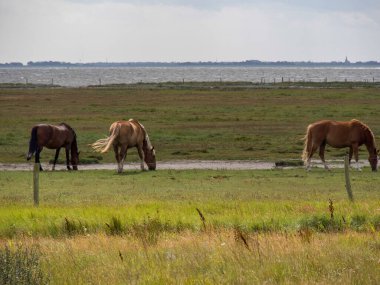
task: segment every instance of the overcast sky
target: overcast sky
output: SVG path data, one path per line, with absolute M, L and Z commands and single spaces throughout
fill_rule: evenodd
M 0 0 L 0 62 L 53 60 L 76 62 L 89 62 L 102 61 L 115 62 L 138 61 L 238 61 L 252 59 L 267 61 L 287 60 L 292 61 L 343 61 L 346 55 L 350 61 L 380 60 L 380 0 L 374 0 L 291 0 L 285 1 L 265 0 L 121 0 Z

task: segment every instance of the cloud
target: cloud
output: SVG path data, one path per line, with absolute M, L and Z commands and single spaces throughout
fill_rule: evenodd
M 351 60 L 380 60 L 378 51 L 380 23 L 379 5 L 369 0 L 361 3 L 373 5 L 372 9 L 348 9 L 356 7 L 355 1 L 317 1 L 311 6 L 300 0 L 278 1 L 225 1 L 157 1 L 153 0 L 143 1 L 132 0 L 128 1 L 45 0 L 14 0 L 10 1 L 0 0 L 0 62 L 15 61 L 57 60 L 79 62 L 106 61 L 171 61 L 238 60 L 252 59 L 269 60 L 311 60 L 318 61 L 341 60 L 347 55 Z M 344 9 L 338 7 L 345 2 Z

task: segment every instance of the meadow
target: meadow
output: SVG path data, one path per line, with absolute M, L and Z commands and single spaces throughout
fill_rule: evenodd
M 106 136 L 111 123 L 118 120 L 136 119 L 144 124 L 156 149 L 158 160 L 195 159 L 235 159 L 271 161 L 285 159 L 299 159 L 303 148 L 302 138 L 309 123 L 322 119 L 348 120 L 356 118 L 369 125 L 379 141 L 380 125 L 378 118 L 380 111 L 380 88 L 368 88 L 344 88 L 261 88 L 239 87 L 227 84 L 202 87 L 197 84 L 186 87 L 153 85 L 112 86 L 93 88 L 0 88 L 0 102 L 1 106 L 0 123 L 0 152 L 1 162 L 25 162 L 31 128 L 38 123 L 58 123 L 65 121 L 77 131 L 80 152 L 80 159 L 84 163 L 114 162 L 114 157 L 112 153 L 102 156 L 93 153 L 88 144 Z M 54 156 L 54 151 L 43 150 L 42 161 L 51 160 Z M 342 156 L 342 151 L 327 153 L 327 159 Z M 132 151 L 129 159 L 137 160 L 136 152 Z
M 343 170 L 337 169 L 329 173 L 319 168 L 307 173 L 303 169 L 243 171 L 219 170 L 160 170 L 152 172 L 133 171 L 119 175 L 112 171 L 44 172 L 40 174 L 40 206 L 36 209 L 32 204 L 32 176 L 30 172 L 0 171 L 1 190 L 0 195 L 0 234 L 3 245 L 19 259 L 30 259 L 37 256 L 39 261 L 37 268 L 43 272 L 44 280 L 52 284 L 221 284 L 336 283 L 340 284 L 357 283 L 375 284 L 379 282 L 378 267 L 380 248 L 379 176 L 366 168 L 361 172 L 351 172 L 355 203 L 350 202 L 345 191 Z M 35 249 L 33 255 L 25 249 Z
M 0 162 L 25 162 L 30 129 L 36 123 L 58 123 L 64 121 L 74 127 L 78 135 L 82 163 L 114 162 L 112 153 L 102 156 L 92 152 L 88 144 L 106 135 L 111 122 L 121 119 L 138 118 L 146 127 L 158 154 L 158 170 L 151 172 L 129 171 L 119 174 L 112 170 L 84 171 L 48 171 L 40 173 L 40 207 L 33 207 L 32 173 L 28 171 L 0 171 L 0 284 L 292 284 L 379 284 L 380 228 L 380 177 L 366 166 L 362 171 L 350 171 L 354 202 L 348 201 L 342 168 L 328 172 L 318 168 L 308 172 L 301 168 L 246 171 L 242 170 L 159 170 L 159 161 L 182 159 L 238 159 L 271 161 L 299 159 L 303 148 L 302 138 L 308 123 L 323 118 L 342 120 L 357 118 L 368 124 L 379 142 L 380 125 L 379 118 L 380 89 L 345 85 L 332 88 L 255 88 L 230 85 L 193 85 L 184 87 L 169 84 L 163 85 L 112 86 L 85 88 L 51 88 L 31 86 L 27 88 L 0 88 Z M 328 148 L 327 159 L 343 157 L 345 150 L 334 151 Z M 43 150 L 42 161 L 53 159 L 53 151 Z M 137 160 L 136 151 L 132 151 L 128 160 Z M 367 155 L 364 148 L 359 156 L 365 160 Z

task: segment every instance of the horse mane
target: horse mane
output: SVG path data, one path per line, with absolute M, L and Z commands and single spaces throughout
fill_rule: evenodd
M 77 136 L 75 131 L 72 127 L 67 124 L 63 122 L 58 125 L 63 126 L 65 127 L 73 133 L 74 139 L 73 137 L 73 142 L 71 148 L 76 152 L 78 151 L 77 140 Z
M 356 119 L 352 119 L 350 122 L 358 125 L 363 129 L 366 136 L 366 140 L 368 140 L 368 138 L 370 138 L 370 142 L 369 140 L 368 143 L 372 142 L 373 143 L 373 147 L 376 148 L 375 141 L 375 137 L 372 131 L 367 125 Z
M 76 133 L 72 127 L 67 124 L 63 122 L 58 125 L 63 126 L 64 126 L 71 131 L 72 131 L 76 139 Z
M 134 119 L 130 119 L 129 121 L 132 122 L 137 123 L 141 128 L 144 134 L 144 142 L 145 140 L 149 149 L 153 148 L 151 143 L 147 132 L 145 128 L 141 123 Z

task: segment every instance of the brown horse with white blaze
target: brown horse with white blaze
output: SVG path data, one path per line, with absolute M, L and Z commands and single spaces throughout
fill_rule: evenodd
M 31 136 L 29 144 L 29 149 L 27 157 L 27 160 L 30 160 L 34 153 L 35 155 L 35 163 L 39 163 L 40 165 L 40 170 L 43 170 L 40 163 L 40 155 L 40 154 L 44 146 L 50 149 L 56 149 L 52 170 L 54 170 L 59 154 L 61 148 L 64 147 L 66 152 L 66 161 L 67 169 L 71 171 L 70 162 L 74 170 L 79 169 L 77 168 L 79 161 L 79 154 L 77 145 L 76 134 L 74 130 L 70 126 L 65 123 L 62 123 L 58 125 L 41 124 L 34 126 L 31 131 Z M 70 158 L 70 152 L 71 154 L 71 161 Z
M 144 126 L 136 120 L 131 119 L 128 121 L 116 121 L 110 126 L 108 138 L 100 139 L 91 145 L 94 150 L 101 153 L 107 152 L 112 146 L 114 150 L 116 160 L 118 164 L 118 173 L 122 173 L 125 159 L 127 155 L 127 151 L 129 148 L 136 147 L 141 161 L 141 169 L 145 171 L 144 161 L 147 165 L 149 170 L 156 170 L 156 160 L 154 147 L 152 146 L 148 135 Z
M 302 157 L 307 170 L 310 170 L 311 164 L 311 158 L 315 152 L 319 149 L 319 155 L 326 169 L 328 169 L 324 157 L 324 151 L 327 144 L 335 148 L 340 148 L 349 147 L 349 159 L 350 163 L 353 155 L 354 155 L 358 170 L 360 169 L 358 163 L 358 151 L 360 146 L 364 144 L 366 147 L 369 154 L 368 159 L 373 172 L 377 170 L 378 154 L 373 133 L 368 126 L 358 120 L 354 119 L 347 122 L 340 122 L 328 120 L 323 120 L 310 124 L 307 128 L 307 132 L 304 138 L 305 142 L 305 145 Z

